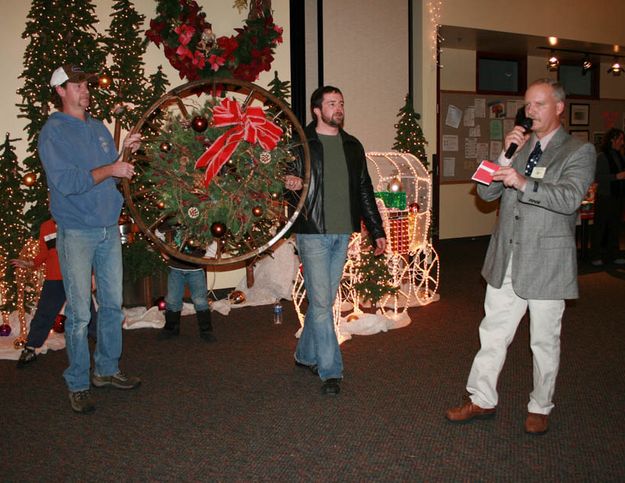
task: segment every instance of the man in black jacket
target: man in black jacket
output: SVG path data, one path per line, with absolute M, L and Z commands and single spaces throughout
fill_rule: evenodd
M 334 329 L 333 313 L 332 309 L 342 275 L 350 236 L 352 232 L 360 231 L 361 218 L 374 242 L 374 253 L 379 256 L 386 250 L 386 240 L 380 215 L 376 205 L 372 185 L 367 169 L 364 148 L 358 140 L 343 130 L 344 112 L 344 103 L 341 91 L 337 87 L 325 86 L 317 89 L 311 96 L 311 109 L 314 120 L 305 130 L 311 152 L 311 172 L 309 188 L 304 208 L 294 227 L 299 255 L 303 265 L 303 272 L 308 301 L 308 308 L 303 329 L 295 353 L 295 365 L 308 368 L 323 380 L 322 394 L 335 395 L 339 393 L 343 370 L 342 357 Z M 302 186 L 302 178 L 295 176 L 286 176 L 286 188 L 298 191 Z

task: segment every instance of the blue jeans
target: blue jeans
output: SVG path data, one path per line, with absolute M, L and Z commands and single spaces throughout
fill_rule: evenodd
M 295 358 L 298 362 L 308 365 L 317 365 L 320 378 L 324 381 L 331 378 L 342 378 L 343 364 L 340 349 L 334 328 L 333 307 L 345 263 L 350 234 L 317 235 L 313 234 L 297 234 L 297 246 L 302 266 L 308 304 L 304 325 L 295 353 Z
M 117 224 L 109 227 L 78 229 L 65 229 L 58 226 L 57 237 L 57 248 L 67 298 L 65 334 L 69 366 L 63 374 L 69 390 L 73 392 L 88 389 L 90 385 L 90 356 L 87 338 L 87 328 L 90 319 L 91 287 L 92 270 L 96 281 L 98 309 L 97 342 L 94 355 L 95 373 L 102 376 L 113 375 L 119 371 L 118 364 L 122 348 L 122 324 L 123 320 L 122 303 L 122 259 L 119 229 Z
M 167 310 L 173 312 L 181 312 L 183 305 L 183 300 L 185 284 L 188 284 L 193 304 L 196 312 L 205 311 L 209 309 L 207 297 L 207 289 L 206 274 L 203 269 L 193 270 L 182 270 L 169 267 L 167 296 L 165 300 Z

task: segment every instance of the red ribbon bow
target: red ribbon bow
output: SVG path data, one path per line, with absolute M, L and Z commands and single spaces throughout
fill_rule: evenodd
M 213 118 L 212 125 L 216 127 L 229 126 L 234 126 L 218 138 L 198 159 L 195 165 L 195 169 L 206 167 L 204 185 L 208 186 L 213 177 L 218 173 L 221 168 L 230 158 L 242 140 L 246 141 L 251 144 L 258 143 L 263 149 L 270 151 L 274 149 L 283 132 L 279 126 L 266 119 L 265 113 L 261 107 L 248 107 L 244 112 L 236 100 L 226 98 L 217 106 L 213 110 Z

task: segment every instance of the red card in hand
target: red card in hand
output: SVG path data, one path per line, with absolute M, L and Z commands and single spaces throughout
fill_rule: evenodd
M 472 177 L 472 180 L 488 185 L 492 182 L 492 177 L 495 171 L 499 170 L 499 165 L 489 161 L 483 160 L 480 164 L 475 172 Z

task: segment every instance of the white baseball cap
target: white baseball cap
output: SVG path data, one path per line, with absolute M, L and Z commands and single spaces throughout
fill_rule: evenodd
M 81 67 L 70 64 L 67 64 L 56 69 L 53 73 L 50 80 L 50 86 L 53 87 L 59 86 L 66 82 L 79 83 L 85 81 L 96 79 L 97 74 L 89 73 L 84 72 Z

